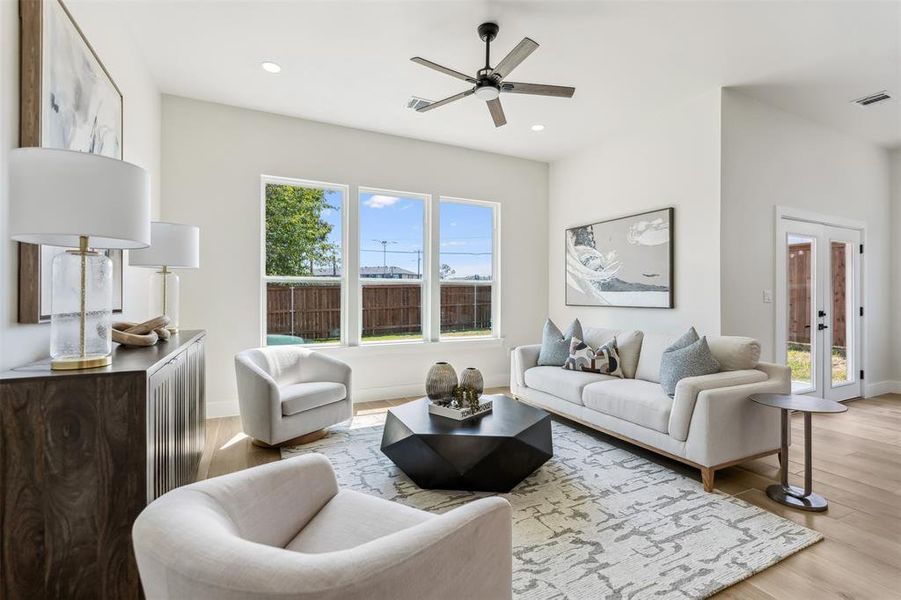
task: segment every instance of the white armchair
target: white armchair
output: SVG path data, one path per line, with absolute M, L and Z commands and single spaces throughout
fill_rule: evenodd
M 241 351 L 235 358 L 240 414 L 244 433 L 265 445 L 277 445 L 294 438 L 318 431 L 352 417 L 351 386 L 351 369 L 346 363 L 302 347 L 286 346 L 272 346 Z
M 138 517 L 133 528 L 134 549 L 144 592 L 148 599 L 180 598 L 227 600 L 300 600 L 457 599 L 461 598 L 504 599 L 512 598 L 512 517 L 509 502 L 497 497 L 480 499 L 438 516 L 351 490 L 339 490 L 332 467 L 323 455 L 311 454 L 253 468 L 172 490 L 149 505 Z

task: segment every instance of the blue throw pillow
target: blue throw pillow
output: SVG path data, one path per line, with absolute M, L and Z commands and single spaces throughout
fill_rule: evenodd
M 685 346 L 674 348 L 675 344 L 664 351 L 661 362 L 660 377 L 660 383 L 667 396 L 674 397 L 677 383 L 684 378 L 711 374 L 719 372 L 720 366 L 718 362 L 713 356 L 705 336 L 698 340 Z
M 561 333 L 559 329 L 549 318 L 544 325 L 542 344 L 538 359 L 538 366 L 553 366 L 562 367 L 569 357 L 570 344 L 573 337 L 584 339 L 581 323 L 578 319 L 574 320 L 565 333 Z

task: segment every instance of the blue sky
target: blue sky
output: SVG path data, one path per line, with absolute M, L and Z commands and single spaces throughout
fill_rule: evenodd
M 423 249 L 423 233 L 424 205 L 422 199 L 394 194 L 365 192 L 360 194 L 360 242 L 362 266 L 382 266 L 384 261 L 390 266 L 397 266 L 417 273 L 417 260 Z M 488 207 L 460 203 L 442 202 L 439 215 L 441 246 L 441 263 L 449 265 L 455 272 L 451 278 L 491 275 L 492 210 Z M 322 218 L 334 226 L 329 240 L 339 246 L 341 239 L 341 218 L 338 210 L 326 210 Z M 326 191 L 328 203 L 340 207 L 341 191 Z M 376 240 L 386 240 L 387 253 L 383 255 L 383 245 Z

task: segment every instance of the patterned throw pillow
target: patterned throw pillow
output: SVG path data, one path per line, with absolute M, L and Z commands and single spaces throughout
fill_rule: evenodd
M 589 370 L 592 364 L 595 354 L 591 347 L 581 339 L 573 337 L 570 344 L 569 356 L 563 366 L 564 369 L 578 371 Z
M 714 357 L 709 347 L 705 336 L 687 346 L 677 347 L 671 346 L 663 353 L 660 372 L 660 385 L 670 398 L 674 396 L 677 383 L 684 378 L 711 374 L 719 372 L 720 364 Z M 690 333 L 694 333 L 693 328 Z
M 563 334 L 559 329 L 549 318 L 544 327 L 542 345 L 540 350 L 537 365 L 542 366 L 555 366 L 562 367 L 568 358 L 570 345 L 572 338 L 584 339 L 581 323 L 577 318 Z
M 599 348 L 596 353 L 590 371 L 622 378 L 624 377 L 615 337 Z

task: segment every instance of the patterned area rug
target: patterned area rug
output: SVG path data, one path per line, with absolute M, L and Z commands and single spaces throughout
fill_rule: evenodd
M 586 599 L 703 598 L 744 579 L 820 540 L 823 535 L 735 498 L 718 493 L 705 493 L 699 482 L 568 425 L 553 422 L 554 457 L 505 496 L 513 507 L 514 594 L 518 599 L 539 600 L 554 598 Z M 348 426 L 337 428 L 326 438 L 302 447 L 282 448 L 282 458 L 315 451 L 327 456 L 334 466 L 340 485 L 432 512 L 443 512 L 489 493 L 421 490 L 379 451 L 384 414 L 357 416 Z

